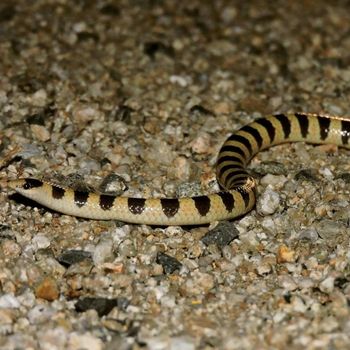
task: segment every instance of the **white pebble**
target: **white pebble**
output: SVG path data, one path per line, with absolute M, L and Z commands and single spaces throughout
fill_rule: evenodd
M 208 153 L 208 152 L 210 148 L 210 135 L 206 133 L 202 133 L 196 137 L 192 142 L 191 144 L 191 148 L 193 152 L 199 154 L 203 154 Z
M 57 327 L 59 328 L 51 329 L 47 329 L 42 331 L 37 334 L 38 340 L 40 344 L 40 349 L 43 350 L 55 350 L 64 349 L 67 339 L 68 336 L 66 332 L 62 327 Z
M 274 323 L 278 323 L 284 320 L 286 316 L 286 313 L 281 311 L 278 311 L 274 314 L 273 319 Z
M 186 87 L 191 80 L 190 77 L 184 77 L 177 75 L 171 75 L 169 81 L 173 84 L 177 84 L 182 87 Z
M 34 248 L 35 252 L 36 251 L 39 249 L 44 249 L 49 247 L 50 245 L 50 241 L 48 237 L 42 234 L 39 234 L 35 236 L 34 237 L 32 240 L 32 244 Z
M 274 213 L 278 208 L 280 204 L 280 194 L 273 190 L 271 185 L 269 185 L 257 200 L 257 210 L 260 215 L 270 215 Z
M 259 275 L 263 275 L 267 274 L 271 272 L 271 265 L 264 263 L 258 265 L 257 271 Z
M 68 348 L 71 350 L 78 350 L 82 349 L 87 350 L 102 350 L 103 346 L 103 345 L 102 341 L 98 338 L 86 332 L 86 333 L 82 334 L 74 333 L 70 334 L 68 344 Z
M 10 294 L 5 294 L 0 297 L 0 308 L 19 308 L 20 306 L 20 304 L 17 298 Z
M 307 310 L 307 305 L 305 305 L 304 301 L 299 297 L 295 296 L 292 300 L 292 303 L 293 311 L 300 313 L 305 313 Z
M 129 236 L 130 234 L 131 229 L 129 225 L 125 225 L 121 227 L 117 227 L 112 233 L 112 237 L 113 243 L 117 246 Z
M 260 184 L 265 185 L 263 186 L 271 185 L 279 187 L 279 188 L 282 187 L 287 180 L 287 178 L 283 175 L 277 175 L 267 174 L 260 180 Z
M 93 254 L 93 260 L 95 265 L 98 266 L 102 264 L 112 257 L 113 249 L 112 251 L 113 246 L 113 242 L 109 239 L 104 239 L 106 240 L 103 240 L 97 245 Z
M 47 98 L 47 94 L 45 90 L 43 89 L 41 89 L 37 91 L 32 95 L 32 99 L 31 102 L 36 106 L 40 107 L 44 107 L 46 104 Z
M 279 279 L 279 283 L 281 286 L 283 288 L 289 291 L 293 291 L 293 290 L 297 289 L 298 286 L 297 285 L 292 277 L 285 275 L 286 276 L 281 276 Z
M 334 277 L 330 276 L 328 277 L 320 283 L 319 287 L 322 292 L 327 293 L 331 293 L 333 291 L 334 287 Z
M 54 313 L 54 309 L 49 306 L 42 304 L 41 305 L 37 305 L 30 310 L 29 311 L 27 315 L 29 320 L 31 324 L 41 324 L 50 320 L 51 320 L 52 317 Z
M 192 338 L 188 336 L 180 336 L 172 338 L 171 337 L 170 344 L 170 350 L 195 350 L 195 340 Z
M 47 129 L 47 128 L 41 125 L 38 125 L 34 124 L 30 126 L 30 128 L 34 137 L 38 140 L 42 142 L 45 142 L 49 140 L 50 138 L 50 133 Z
M 332 172 L 329 168 L 325 167 L 326 168 L 321 168 L 319 171 L 319 173 L 325 177 L 326 178 L 331 180 L 334 177 Z

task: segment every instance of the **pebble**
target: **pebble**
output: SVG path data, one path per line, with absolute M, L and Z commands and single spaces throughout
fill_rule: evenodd
M 175 272 L 176 270 L 180 270 L 182 266 L 182 265 L 178 260 L 173 257 L 161 252 L 158 252 L 156 259 L 156 260 L 158 264 L 162 265 L 163 269 L 166 274 L 171 274 Z
M 42 324 L 46 322 L 50 322 L 50 321 L 52 317 L 55 313 L 55 311 L 51 306 L 42 304 L 38 304 L 28 311 L 27 315 L 30 323 L 33 324 Z
M 34 248 L 35 252 L 36 250 L 48 248 L 50 245 L 50 239 L 46 236 L 42 234 L 38 234 L 34 236 L 32 240 L 32 244 Z
M 210 145 L 211 139 L 210 135 L 207 133 L 202 133 L 196 137 L 191 143 L 191 148 L 193 153 L 202 154 L 204 154 L 209 153 L 210 149 Z
M 215 283 L 214 277 L 211 274 L 205 273 L 198 271 L 194 271 L 191 275 L 185 282 L 184 288 L 187 294 L 192 295 L 199 295 L 203 293 L 207 293 L 208 292 L 214 287 Z
M 59 295 L 59 290 L 56 282 L 53 278 L 49 277 L 45 277 L 37 286 L 35 289 L 35 293 L 36 297 L 47 300 L 48 301 L 52 301 L 58 299 Z
M 68 332 L 64 329 L 62 327 L 58 327 L 54 329 L 45 330 L 41 331 L 38 332 L 37 337 L 40 344 L 40 350 L 60 350 L 66 348 L 68 337 Z
M 103 341 L 98 338 L 92 335 L 88 332 L 83 333 L 85 334 L 74 333 L 76 332 L 69 334 L 68 344 L 67 348 L 70 350 L 102 350 L 103 348 Z
M 189 336 L 177 336 L 179 337 L 174 337 L 170 339 L 169 350 L 195 350 L 196 348 L 196 346 L 195 339 Z
M 48 131 L 46 127 L 40 125 L 34 124 L 30 126 L 30 128 L 33 134 L 34 138 L 41 142 L 45 142 L 49 141 L 51 136 L 49 131 Z
M 68 250 L 63 252 L 57 259 L 63 266 L 68 267 L 72 265 L 80 262 L 86 259 L 92 259 L 92 256 L 90 252 L 80 250 L 76 250 L 72 249 L 73 250 Z
M 0 308 L 9 308 L 11 309 L 20 307 L 20 304 L 17 298 L 14 296 L 10 294 L 4 294 L 0 296 Z
M 222 248 L 229 244 L 235 239 L 239 236 L 239 232 L 233 223 L 229 222 L 221 222 L 213 229 L 208 231 L 201 239 L 202 242 L 206 245 L 214 244 L 218 246 L 220 248 Z
M 288 180 L 286 176 L 282 175 L 277 175 L 268 174 L 266 175 L 260 179 L 260 184 L 266 186 L 270 185 L 274 187 L 281 188 L 285 183 Z
M 187 77 L 176 75 L 171 75 L 169 79 L 172 84 L 177 84 L 181 87 L 186 87 L 188 84 L 190 80 L 190 77 L 186 76 Z
M 191 172 L 191 164 L 189 160 L 187 158 L 180 156 L 181 157 L 176 157 L 174 160 L 174 169 L 170 171 L 169 169 L 169 171 L 175 178 L 180 179 L 183 181 L 185 181 L 189 179 Z
M 295 251 L 291 249 L 285 245 L 280 245 L 277 252 L 277 261 L 278 263 L 293 262 L 296 260 Z
M 38 107 L 45 107 L 45 106 L 47 102 L 47 94 L 45 90 L 43 89 L 41 89 L 37 91 L 31 96 L 31 101 L 33 104 L 34 105 Z
M 1 243 L 1 250 L 5 257 L 6 256 L 10 257 L 13 259 L 17 257 L 21 254 L 21 246 L 14 241 L 9 239 L 4 239 Z
M 299 237 L 300 239 L 309 240 L 313 242 L 315 242 L 319 239 L 319 235 L 315 228 L 306 228 L 308 229 L 301 230 L 299 233 Z
M 316 231 L 317 230 L 318 234 L 321 238 L 329 241 L 336 238 L 337 237 L 341 234 L 346 232 L 346 229 L 343 223 L 334 221 L 334 220 L 325 219 L 318 222 L 315 226 Z
M 93 120 L 102 120 L 103 118 L 103 114 L 95 107 L 97 106 L 87 105 L 78 105 L 72 110 L 72 115 L 76 123 L 81 126 Z
M 334 284 L 335 278 L 331 276 L 330 276 L 325 279 L 319 284 L 319 287 L 321 291 L 329 294 L 334 290 Z
M 276 212 L 280 205 L 281 200 L 280 195 L 278 192 L 274 191 L 271 185 L 268 185 L 268 186 L 261 194 L 258 198 L 256 206 L 257 210 L 259 214 L 264 216 L 266 215 L 270 215 Z
M 76 312 L 84 312 L 90 309 L 96 310 L 99 316 L 107 315 L 115 306 L 122 310 L 125 310 L 129 304 L 129 301 L 125 298 L 120 298 L 110 299 L 99 297 L 87 297 L 78 300 L 75 305 Z
M 113 241 L 110 239 L 103 239 L 97 244 L 93 253 L 93 257 L 92 258 L 95 265 L 98 266 L 113 258 Z
M 293 291 L 297 289 L 298 287 L 297 283 L 296 283 L 292 277 L 285 275 L 286 276 L 281 276 L 278 278 L 280 286 L 288 291 Z

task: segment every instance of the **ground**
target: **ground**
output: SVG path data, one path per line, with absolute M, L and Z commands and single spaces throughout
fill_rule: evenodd
M 17 0 L 0 2 L 0 181 L 26 176 L 42 178 L 64 185 L 85 186 L 127 194 L 147 196 L 183 196 L 216 191 L 215 160 L 221 144 L 234 129 L 269 113 L 308 112 L 349 116 L 350 60 L 349 1 L 151 1 L 88 1 Z M 260 180 L 257 209 L 230 223 L 198 227 L 155 227 L 80 219 L 52 212 L 15 196 L 2 185 L 0 197 L 0 349 L 186 349 L 342 349 L 350 347 L 349 198 L 349 151 L 330 146 L 293 144 L 274 147 L 259 154 L 250 165 L 251 172 Z

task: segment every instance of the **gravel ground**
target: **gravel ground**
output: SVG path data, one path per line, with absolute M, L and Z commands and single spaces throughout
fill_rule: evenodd
M 266 113 L 298 111 L 346 115 L 349 107 L 350 71 L 350 1 L 172 1 L 9 0 L 0 2 L 0 179 L 33 176 L 77 187 L 90 186 L 103 191 L 148 196 L 190 195 L 215 191 L 215 159 L 221 144 L 232 130 Z M 257 209 L 235 221 L 201 227 L 173 227 L 163 228 L 79 219 L 52 212 L 11 194 L 4 188 L 0 194 L 0 349 L 80 349 L 157 349 L 187 350 L 198 349 L 342 349 L 350 347 L 349 189 L 350 177 L 349 152 L 335 147 L 294 144 L 279 146 L 259 154 L 249 167 L 260 180 Z

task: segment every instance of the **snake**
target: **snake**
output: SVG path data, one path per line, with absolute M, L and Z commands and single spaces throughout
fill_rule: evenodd
M 52 210 L 65 214 L 89 219 L 104 220 L 116 220 L 129 223 L 165 226 L 178 225 L 201 225 L 223 220 L 230 220 L 244 215 L 254 208 L 256 201 L 256 192 L 257 182 L 248 172 L 246 168 L 250 160 L 259 152 L 271 146 L 289 142 L 298 142 L 302 141 L 314 144 L 333 144 L 350 149 L 350 119 L 333 116 L 304 113 L 281 113 L 260 118 L 242 127 L 230 135 L 223 144 L 219 152 L 216 165 L 216 175 L 220 190 L 216 193 L 191 197 L 173 198 L 145 198 L 118 196 L 74 189 L 33 178 L 24 178 L 7 181 L 8 186 L 20 194 Z

